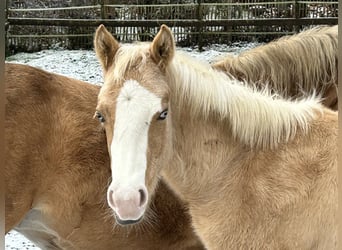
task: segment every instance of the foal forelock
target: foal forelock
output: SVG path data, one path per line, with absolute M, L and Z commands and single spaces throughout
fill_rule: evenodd
M 314 95 L 305 99 L 294 101 L 285 100 L 278 96 L 272 95 L 270 90 L 266 87 L 262 93 L 255 88 L 249 87 L 245 84 L 237 81 L 220 72 L 213 70 L 209 64 L 202 63 L 182 54 L 176 54 L 172 64 L 167 69 L 167 73 L 169 81 L 169 86 L 171 90 L 171 99 L 180 106 L 185 105 L 189 107 L 192 115 L 201 115 L 205 118 L 209 118 L 211 114 L 216 114 L 222 120 L 227 119 L 232 131 L 233 136 L 244 143 L 253 147 L 273 147 L 282 141 L 286 142 L 296 134 L 297 128 L 301 129 L 305 132 L 309 125 L 310 121 L 314 116 L 317 111 L 321 111 L 322 107 L 319 103 L 320 100 Z
M 142 69 L 142 68 L 146 63 L 146 61 L 149 56 L 149 44 L 143 43 L 139 43 L 141 44 L 126 44 L 120 47 L 117 52 L 115 56 L 114 65 L 114 71 L 112 76 L 113 76 L 115 80 L 123 80 L 125 77 L 125 75 L 130 68 L 134 67 L 138 71 Z

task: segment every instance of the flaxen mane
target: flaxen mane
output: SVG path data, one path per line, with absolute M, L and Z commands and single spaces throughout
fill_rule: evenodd
M 179 54 L 173 61 L 169 68 L 169 78 L 174 77 L 171 85 L 175 92 L 179 92 L 180 100 L 174 99 L 175 102 L 186 102 L 193 113 L 202 114 L 207 118 L 213 112 L 218 114 L 221 119 L 228 119 L 234 137 L 239 139 L 246 144 L 255 147 L 273 147 L 283 140 L 287 141 L 295 135 L 297 127 L 306 131 L 310 120 L 314 117 L 315 112 L 321 110 L 321 105 L 318 104 L 319 100 L 312 96 L 308 98 L 292 102 L 284 99 L 279 96 L 274 95 L 266 88 L 261 92 L 229 77 L 222 73 L 210 69 L 209 64 L 202 64 L 184 55 Z
M 235 77 L 240 80 L 244 80 L 250 83 L 255 83 L 259 85 L 269 84 L 275 91 L 286 97 L 296 97 L 301 96 L 305 93 L 310 94 L 315 90 L 325 98 L 334 99 L 322 102 L 332 108 L 337 110 L 337 100 L 338 44 L 338 25 L 331 27 L 322 26 L 306 30 L 296 35 L 283 37 L 275 41 L 244 52 L 237 56 L 229 56 L 213 64 L 214 68 L 221 70 Z
M 319 100 L 313 95 L 305 99 L 294 101 L 289 101 L 272 94 L 270 90 L 266 88 L 261 92 L 238 81 L 233 79 L 221 72 L 212 69 L 210 65 L 191 58 L 180 52 L 175 54 L 172 64 L 166 67 L 167 74 L 170 79 L 169 86 L 171 90 L 171 100 L 179 105 L 179 107 L 188 107 L 192 115 L 201 115 L 207 118 L 212 114 L 217 114 L 222 120 L 227 119 L 232 131 L 234 137 L 240 140 L 244 143 L 253 147 L 273 147 L 281 142 L 285 142 L 292 138 L 296 133 L 297 128 L 307 130 L 309 122 L 314 116 L 316 112 L 320 112 L 322 107 L 319 103 Z M 147 43 L 140 46 L 124 46 L 120 47 L 115 58 L 115 62 L 114 78 L 121 79 L 125 77 L 125 73 L 128 67 L 135 67 L 137 70 L 145 72 L 146 62 L 146 58 L 149 52 Z

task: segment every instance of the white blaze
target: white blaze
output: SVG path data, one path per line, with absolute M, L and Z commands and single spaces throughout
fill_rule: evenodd
M 125 188 L 130 187 L 145 186 L 145 175 L 147 164 L 147 160 L 146 156 L 148 143 L 148 132 L 150 123 L 153 116 L 157 111 L 161 112 L 161 99 L 154 94 L 143 87 L 136 80 L 129 80 L 124 83 L 117 99 L 113 137 L 111 145 L 111 156 L 112 184 L 113 188 Z

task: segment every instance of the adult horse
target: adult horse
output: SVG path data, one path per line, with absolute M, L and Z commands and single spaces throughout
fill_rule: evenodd
M 104 73 L 104 84 L 99 93 L 96 115 L 106 132 L 113 176 L 107 192 L 107 199 L 120 224 L 134 223 L 140 220 L 149 206 L 149 201 L 161 174 L 177 194 L 188 203 L 193 225 L 198 235 L 208 249 L 332 249 L 336 248 L 337 170 L 337 113 L 323 107 L 315 97 L 292 102 L 270 94 L 266 89 L 260 92 L 232 79 L 224 73 L 216 71 L 209 66 L 175 50 L 174 38 L 169 28 L 163 25 L 151 44 L 121 45 L 101 24 L 95 33 L 95 49 Z
M 136 226 L 121 227 L 116 225 L 111 211 L 106 203 L 106 188 L 111 175 L 104 131 L 92 117 L 96 103 L 99 87 L 67 77 L 51 73 L 25 65 L 7 63 L 5 67 L 6 101 L 5 137 L 6 141 L 5 175 L 6 195 L 6 233 L 10 230 L 14 229 L 22 233 L 29 239 L 43 249 L 144 249 L 149 250 L 170 249 L 204 249 L 191 228 L 190 217 L 185 206 L 162 181 L 159 186 L 146 219 Z
M 244 52 L 236 56 L 229 55 L 223 59 L 213 64 L 214 68 L 221 70 L 233 76 L 238 79 L 261 86 L 267 84 L 277 92 L 287 97 L 296 97 L 316 91 L 323 97 L 323 105 L 337 111 L 338 103 L 337 87 L 338 83 L 338 25 L 334 26 L 319 26 L 312 28 L 291 36 L 285 36 L 275 41 L 265 44 Z

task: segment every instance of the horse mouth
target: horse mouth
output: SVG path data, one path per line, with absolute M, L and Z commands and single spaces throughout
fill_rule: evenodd
M 136 220 L 122 220 L 119 218 L 120 217 L 116 215 L 115 218 L 116 216 L 116 220 L 119 225 L 125 226 L 134 224 L 138 223 L 142 220 L 143 216 L 142 216 Z

